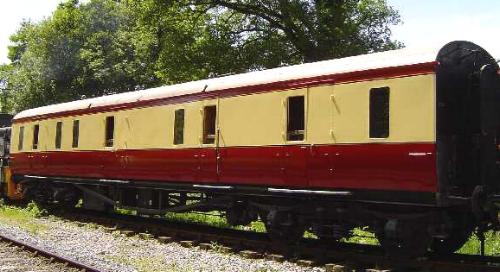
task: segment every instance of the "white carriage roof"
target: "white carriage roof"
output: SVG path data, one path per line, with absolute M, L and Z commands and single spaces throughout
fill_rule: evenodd
M 81 110 L 152 100 L 191 94 L 251 86 L 277 82 L 354 72 L 393 67 L 427 63 L 435 61 L 440 48 L 407 48 L 382 52 L 303 64 L 247 73 L 190 82 L 185 83 L 105 96 L 46 106 L 23 111 L 16 115 L 13 119 L 21 119 L 50 114 L 54 114 L 77 110 Z

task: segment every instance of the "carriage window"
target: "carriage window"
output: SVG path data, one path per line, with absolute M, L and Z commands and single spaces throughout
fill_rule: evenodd
M 73 148 L 77 148 L 79 144 L 79 120 L 74 120 L 73 123 L 73 131 L 72 146 Z
M 288 98 L 287 121 L 287 141 L 300 141 L 304 140 L 305 122 L 305 109 L 304 96 L 296 96 Z
M 184 118 L 185 110 L 183 109 L 177 109 L 179 110 L 175 110 L 175 114 L 174 119 L 175 117 L 174 124 L 174 145 L 183 144 L 184 136 Z
M 112 147 L 114 143 L 114 127 L 115 121 L 114 116 L 108 116 L 107 118 L 106 116 L 105 139 L 105 146 L 108 147 Z
M 19 129 L 18 147 L 18 149 L 19 151 L 23 149 L 24 132 L 24 126 L 21 126 Z
M 369 129 L 370 138 L 385 138 L 389 137 L 389 115 L 390 117 L 389 108 L 389 87 L 383 87 L 381 88 L 374 88 L 370 90 Z
M 62 132 L 62 122 L 57 122 L 56 127 L 55 147 L 56 149 L 60 149 L 61 148 Z
M 204 109 L 203 136 L 203 143 L 206 144 L 211 144 L 215 143 L 216 127 L 216 106 L 206 106 Z
M 39 138 L 39 125 L 37 124 L 38 125 L 34 125 L 33 130 L 33 136 L 32 149 L 36 149 L 38 148 Z

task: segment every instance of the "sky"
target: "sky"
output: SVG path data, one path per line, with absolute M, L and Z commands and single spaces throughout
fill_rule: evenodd
M 393 38 L 402 42 L 408 47 L 440 46 L 454 40 L 469 40 L 479 45 L 488 51 L 495 58 L 500 59 L 500 0 L 386 0 L 389 4 L 399 11 L 403 24 L 393 28 Z
M 9 44 L 9 37 L 17 31 L 23 19 L 29 19 L 36 22 L 50 15 L 57 7 L 61 0 L 0 0 L 0 64 L 7 63 L 9 62 L 7 57 L 8 51 L 7 47 Z
M 422 47 L 441 46 L 452 40 L 466 40 L 473 41 L 487 50 L 496 58 L 500 59 L 500 0 L 387 0 L 388 4 L 398 10 L 404 23 L 398 26 L 393 27 L 393 38 L 404 43 L 408 47 Z M 7 56 L 9 41 L 9 36 L 15 33 L 23 19 L 29 19 L 33 21 L 38 21 L 48 16 L 54 11 L 61 0 L 0 0 L 0 64 L 9 62 Z

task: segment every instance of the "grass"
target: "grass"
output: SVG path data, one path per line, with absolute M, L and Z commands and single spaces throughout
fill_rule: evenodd
M 120 264 L 134 267 L 138 272 L 154 272 L 158 271 L 173 272 L 188 272 L 193 271 L 192 269 L 181 267 L 175 264 L 169 264 L 165 263 L 163 256 L 159 255 L 137 258 L 131 258 L 127 255 L 113 255 L 106 258 L 114 262 L 120 263 Z
M 341 242 L 353 243 L 371 245 L 380 245 L 374 233 L 368 231 L 366 227 L 364 228 L 356 228 L 352 230 L 352 234 L 354 234 L 350 237 L 341 239 Z
M 490 232 L 485 233 L 485 254 L 492 256 L 500 256 L 500 232 L 488 231 Z M 468 242 L 466 242 L 462 248 L 457 251 L 457 253 L 466 254 L 472 254 L 470 255 L 480 254 L 480 243 L 479 238 L 474 233 L 470 238 Z
M 240 226 L 234 227 L 233 228 L 240 230 L 252 231 L 262 233 L 266 232 L 266 229 L 264 223 L 261 221 L 253 221 L 248 225 L 244 226 Z
M 36 223 L 35 219 L 47 214 L 47 212 L 39 207 L 34 203 L 30 203 L 24 208 L 4 205 L 3 202 L 0 206 L 0 223 L 12 226 L 16 226 L 27 231 L 32 234 L 42 234 L 46 231 L 46 226 Z
M 223 254 L 227 254 L 227 252 L 224 248 L 224 245 L 218 243 L 218 242 L 213 241 L 210 243 L 213 251 Z
M 231 227 L 221 215 L 221 213 L 217 212 L 202 213 L 192 212 L 187 213 L 168 213 L 165 218 L 172 221 L 181 222 L 200 224 L 210 225 L 211 226 L 223 228 L 229 228 Z

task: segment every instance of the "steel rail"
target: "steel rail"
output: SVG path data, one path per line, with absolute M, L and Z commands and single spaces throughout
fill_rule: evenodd
M 98 269 L 75 260 L 55 253 L 51 252 L 39 247 L 35 246 L 5 235 L 0 233 L 0 240 L 7 242 L 20 247 L 25 250 L 35 253 L 39 255 L 47 258 L 51 260 L 54 260 L 60 263 L 63 263 L 80 270 L 88 272 L 102 272 Z

